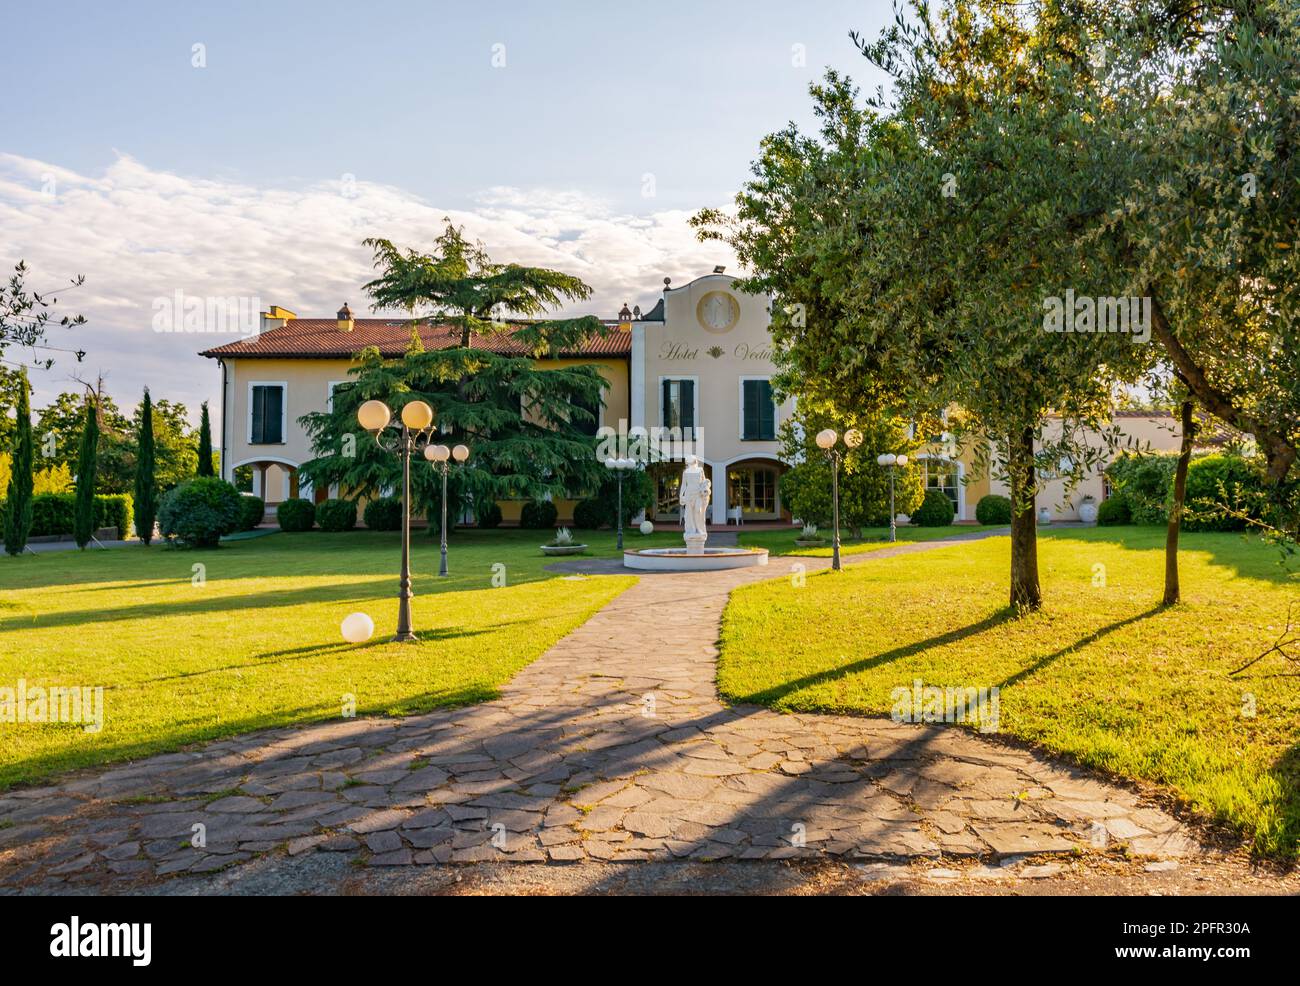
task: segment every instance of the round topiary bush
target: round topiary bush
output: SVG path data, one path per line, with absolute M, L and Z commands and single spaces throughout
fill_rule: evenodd
M 952 524 L 955 516 L 955 509 L 950 499 L 940 491 L 935 489 L 928 489 L 925 494 L 922 504 L 911 516 L 911 521 L 918 526 L 930 527 L 945 526 Z
M 995 494 L 989 494 L 980 499 L 976 508 L 976 520 L 983 525 L 1005 525 L 1011 523 L 1011 502 L 1008 497 Z
M 525 503 L 521 512 L 520 527 L 526 529 L 541 530 L 554 528 L 558 514 L 557 508 L 552 501 L 536 500 Z
M 193 548 L 216 547 L 221 536 L 238 530 L 243 514 L 242 497 L 232 484 L 214 477 L 201 477 L 183 483 L 164 494 L 160 501 L 157 520 L 161 535 L 169 541 L 175 540 Z
M 573 515 L 573 523 L 576 528 L 587 530 L 594 530 L 599 528 L 604 521 L 605 505 L 599 499 L 591 498 L 582 500 L 575 505 Z
M 256 496 L 244 494 L 241 498 L 241 517 L 238 530 L 252 530 L 261 524 L 265 515 L 265 503 L 263 499 Z
M 502 521 L 502 512 L 498 503 L 494 500 L 490 500 L 476 511 L 476 521 L 479 528 L 492 529 L 498 528 Z
M 1130 507 L 1124 497 L 1118 496 L 1112 496 L 1098 504 L 1097 524 L 1104 526 L 1131 524 L 1132 520 Z
M 401 529 L 402 511 L 401 500 L 397 497 L 386 496 L 370 500 L 365 506 L 363 512 L 363 520 L 367 529 L 381 531 L 395 531 Z
M 287 532 L 300 532 L 312 530 L 315 519 L 315 506 L 310 501 L 303 499 L 288 499 L 278 505 L 276 512 L 277 521 L 281 530 Z
M 316 522 L 323 531 L 336 532 L 352 530 L 356 527 L 357 512 L 355 503 L 342 499 L 328 499 L 316 507 Z

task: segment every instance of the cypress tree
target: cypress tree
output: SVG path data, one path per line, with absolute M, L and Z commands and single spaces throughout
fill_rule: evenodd
M 24 368 L 19 384 L 15 438 L 11 475 L 6 494 L 7 509 L 5 514 L 4 533 L 5 551 L 11 555 L 21 554 L 26 546 L 32 523 L 33 467 L 34 455 L 30 408 L 30 389 Z
M 143 544 L 147 546 L 151 543 L 157 508 L 157 490 L 155 474 L 155 453 L 153 423 L 153 408 L 150 393 L 146 387 L 140 409 L 140 419 L 137 443 L 136 467 L 134 485 L 134 511 L 136 531 Z
M 76 493 L 73 536 L 78 547 L 84 549 L 91 539 L 95 529 L 95 486 L 99 430 L 96 397 L 88 394 L 85 407 L 85 421 L 79 445 L 76 481 Z
M 209 477 L 214 476 L 212 442 L 208 405 L 206 401 L 201 404 L 201 416 L 198 440 L 198 456 L 197 477 Z

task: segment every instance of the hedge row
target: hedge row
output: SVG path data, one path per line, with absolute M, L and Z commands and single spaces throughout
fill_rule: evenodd
M 36 495 L 32 498 L 33 520 L 30 536 L 34 537 L 72 535 L 75 510 L 75 493 L 46 493 Z M 102 494 L 95 497 L 95 528 L 116 527 L 121 538 L 129 537 L 133 520 L 133 497 L 129 494 Z M 0 527 L 8 507 L 4 501 L 0 501 Z

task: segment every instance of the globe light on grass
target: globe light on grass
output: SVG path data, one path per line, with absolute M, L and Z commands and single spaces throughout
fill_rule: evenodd
M 363 643 L 369 640 L 373 635 L 375 627 L 372 618 L 361 612 L 354 612 L 343 619 L 341 626 L 342 638 L 348 643 L 355 644 Z
M 654 525 L 650 520 L 645 520 L 640 523 L 639 528 L 641 534 L 648 536 L 654 532 Z
M 365 430 L 372 432 L 378 432 L 387 426 L 391 419 L 391 410 L 380 400 L 368 400 L 359 407 L 357 414 L 358 421 Z

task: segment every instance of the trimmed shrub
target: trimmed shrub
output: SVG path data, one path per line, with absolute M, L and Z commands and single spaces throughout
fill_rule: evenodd
M 1005 525 L 1011 523 L 1011 502 L 1008 497 L 995 494 L 989 494 L 980 499 L 976 507 L 976 520 L 983 525 Z
M 265 516 L 265 503 L 263 499 L 249 494 L 241 494 L 241 519 L 239 529 L 245 531 L 254 529 L 261 524 Z
M 1245 529 L 1249 524 L 1246 518 L 1226 515 L 1224 508 L 1242 511 L 1250 518 L 1258 518 L 1263 480 L 1255 466 L 1243 457 L 1231 454 L 1213 454 L 1192 461 L 1189 466 L 1186 486 L 1184 524 L 1188 531 L 1225 531 Z
M 75 515 L 75 493 L 45 493 L 32 496 L 32 526 L 28 536 L 34 537 L 72 534 Z M 95 497 L 95 528 L 116 527 L 121 537 L 128 536 L 133 520 L 133 498 L 128 494 L 102 494 Z M 0 511 L 7 509 L 0 503 Z
M 323 531 L 340 532 L 354 529 L 356 525 L 357 511 L 355 503 L 342 499 L 328 499 L 316 507 L 315 515 L 317 523 Z
M 128 494 L 103 494 L 95 496 L 94 523 L 96 528 L 117 527 L 120 539 L 129 536 L 133 520 L 133 497 Z
M 498 503 L 494 500 L 489 500 L 475 512 L 477 524 L 480 528 L 491 529 L 498 528 L 502 522 L 502 511 Z
M 618 480 L 612 473 L 604 478 L 594 495 L 583 501 L 596 504 L 584 511 L 586 519 L 596 523 L 583 524 L 578 521 L 576 506 L 574 520 L 575 526 L 593 529 L 604 526 L 616 528 L 618 520 Z M 631 518 L 643 510 L 652 512 L 655 506 L 655 483 L 653 477 L 644 470 L 635 470 L 625 476 L 623 488 L 623 521 L 625 526 L 630 523 Z
M 554 528 L 559 513 L 553 501 L 535 500 L 524 504 L 521 512 L 520 527 L 526 529 L 541 530 Z
M 1123 496 L 1115 495 L 1101 502 L 1098 506 L 1097 524 L 1101 526 L 1126 525 L 1132 522 L 1131 511 L 1127 501 Z
M 302 532 L 311 530 L 314 524 L 316 511 L 315 506 L 311 501 L 299 498 L 286 500 L 280 503 L 277 507 L 276 513 L 277 521 L 281 530 L 287 532 Z
M 388 496 L 368 501 L 363 510 L 363 521 L 368 529 L 380 531 L 395 531 L 401 529 L 402 509 L 400 498 Z
M 168 540 L 177 540 L 191 548 L 216 547 L 221 536 L 236 530 L 241 520 L 243 508 L 241 496 L 233 485 L 213 476 L 194 479 L 181 484 L 164 494 L 160 501 L 158 513 L 158 524 L 161 535 Z
M 1172 502 L 1173 478 L 1177 463 L 1177 453 L 1153 453 L 1140 455 L 1125 451 L 1105 469 L 1114 493 L 1123 498 L 1129 510 L 1132 524 L 1161 525 L 1167 524 Z
M 938 489 L 928 489 L 920 507 L 910 515 L 911 521 L 919 526 L 930 527 L 947 526 L 953 523 L 955 515 L 955 509 L 950 499 Z
M 576 528 L 587 530 L 594 530 L 600 528 L 604 521 L 605 507 L 600 500 L 592 498 L 581 500 L 575 505 L 573 513 L 573 523 Z

